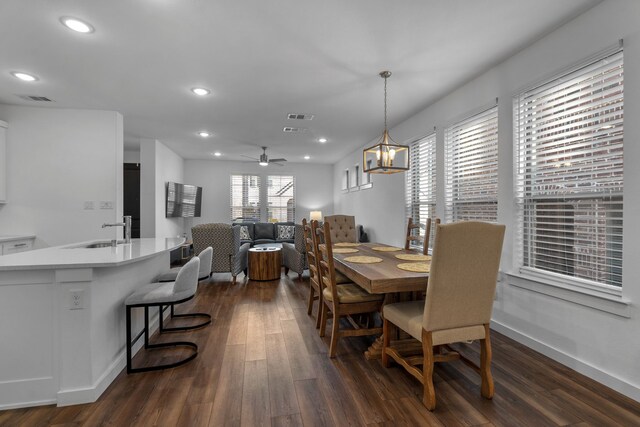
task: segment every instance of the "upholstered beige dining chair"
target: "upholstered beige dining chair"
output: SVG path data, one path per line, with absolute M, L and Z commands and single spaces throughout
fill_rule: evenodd
M 351 316 L 355 314 L 363 314 L 379 312 L 383 302 L 383 294 L 371 294 L 353 283 L 338 283 L 334 264 L 330 224 L 325 221 L 323 229 L 317 226 L 315 219 L 312 223 L 312 235 L 315 240 L 318 251 L 318 266 L 322 289 L 320 337 L 325 335 L 328 314 L 329 310 L 333 317 L 331 341 L 329 351 L 329 357 L 336 357 L 338 338 L 349 336 L 356 336 L 377 335 L 382 332 L 382 328 L 369 325 L 358 324 Z M 347 317 L 354 329 L 340 329 L 340 317 Z M 325 244 L 319 244 L 319 238 Z
M 433 381 L 434 362 L 442 362 L 463 358 L 448 344 L 480 339 L 480 367 L 465 359 L 467 363 L 472 364 L 481 375 L 481 393 L 485 398 L 492 399 L 494 387 L 490 369 L 491 357 L 490 332 L 489 327 L 505 229 L 504 225 L 497 225 L 479 222 L 460 222 L 436 227 L 435 241 L 425 300 L 399 303 L 386 305 L 383 310 L 384 322 L 382 364 L 389 367 L 389 355 L 424 385 L 423 403 L 430 410 L 435 409 L 436 403 Z M 391 329 L 394 325 L 422 343 L 423 357 L 403 357 L 396 348 L 390 346 Z M 424 366 L 421 371 L 416 365 Z
M 354 216 L 341 215 L 324 216 L 324 222 L 329 224 L 331 229 L 331 240 L 334 244 L 346 242 L 357 243 L 357 230 Z

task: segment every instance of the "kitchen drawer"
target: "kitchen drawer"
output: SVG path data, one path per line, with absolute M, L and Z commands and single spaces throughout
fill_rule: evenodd
M 7 241 L 2 244 L 2 255 L 7 255 L 30 250 L 33 248 L 34 239 L 21 239 L 17 240 Z

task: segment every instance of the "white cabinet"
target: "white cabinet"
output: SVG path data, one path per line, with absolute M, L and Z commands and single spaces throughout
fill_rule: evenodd
M 21 252 L 26 251 L 33 249 L 34 239 L 33 237 L 27 237 L 25 238 L 16 238 L 16 239 L 0 241 L 1 255 L 7 255 Z
M 1 120 L 0 121 L 0 203 L 5 203 L 6 201 L 6 143 L 7 123 Z

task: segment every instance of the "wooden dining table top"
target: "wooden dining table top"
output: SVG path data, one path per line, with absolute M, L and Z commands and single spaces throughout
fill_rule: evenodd
M 426 290 L 429 273 L 421 273 L 406 271 L 397 267 L 398 264 L 412 262 L 396 258 L 395 255 L 402 254 L 418 254 L 419 252 L 405 249 L 389 252 L 377 251 L 371 248 L 390 245 L 376 243 L 361 243 L 356 247 L 352 247 L 359 251 L 355 253 L 333 253 L 335 268 L 369 293 L 377 294 Z M 369 256 L 381 258 L 382 262 L 369 264 L 348 262 L 343 259 L 352 256 Z

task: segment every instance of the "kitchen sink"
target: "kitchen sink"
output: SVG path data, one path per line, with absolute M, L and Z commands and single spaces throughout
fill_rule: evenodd
M 89 249 L 94 248 L 103 248 L 110 247 L 114 246 L 111 241 L 98 241 L 93 243 L 71 246 L 65 248 L 72 249 L 85 248 Z M 122 240 L 116 240 L 116 245 L 122 244 L 126 241 Z

